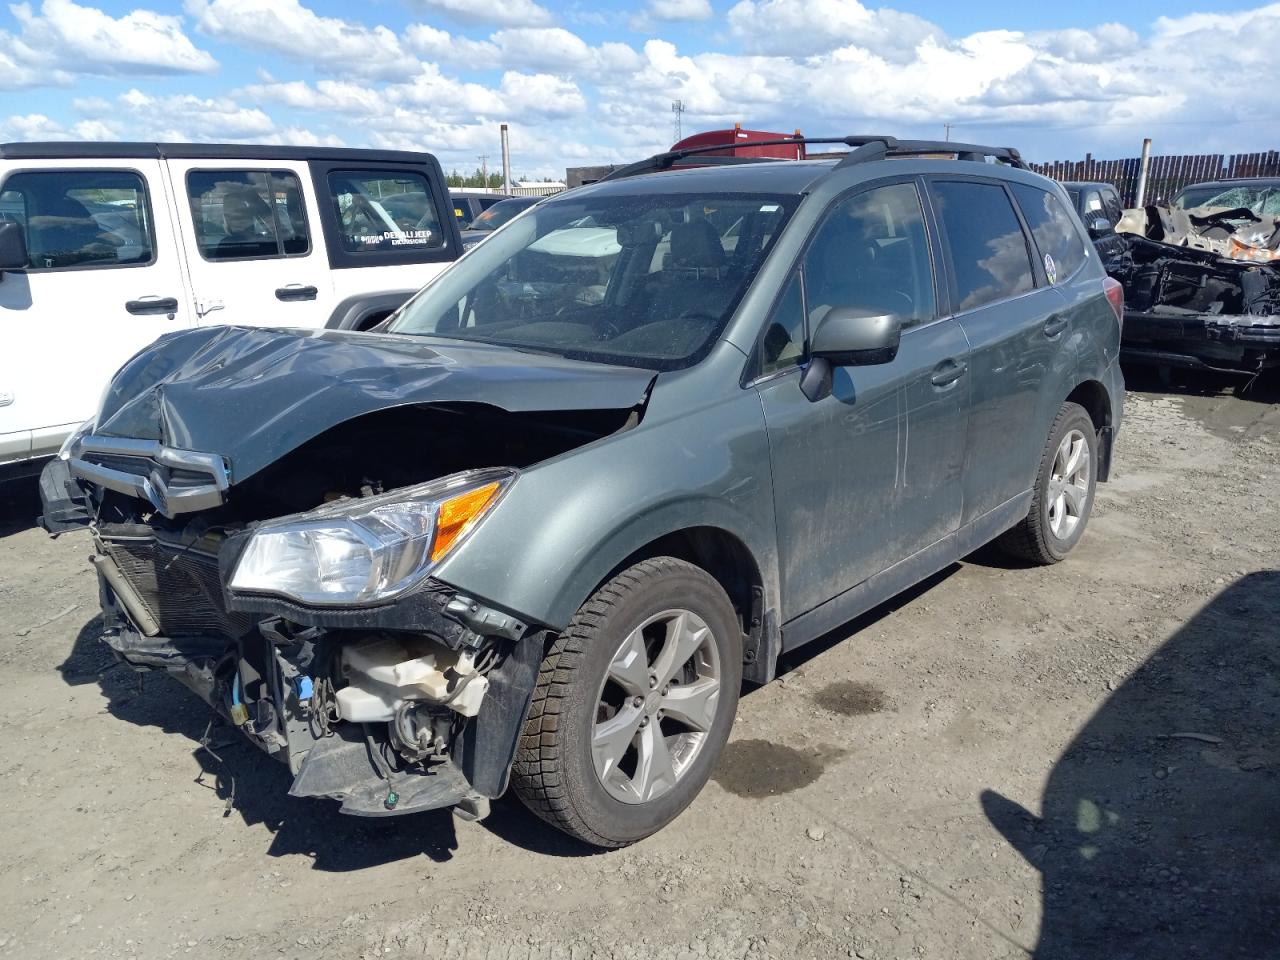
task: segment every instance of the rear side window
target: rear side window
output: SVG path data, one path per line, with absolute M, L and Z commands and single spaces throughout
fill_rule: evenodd
M 23 223 L 28 254 L 28 269 L 35 271 L 146 265 L 155 261 L 155 244 L 151 206 L 143 177 L 131 171 L 60 171 L 18 172 L 7 178 L 0 193 L 0 220 Z
M 945 238 L 950 252 L 955 278 L 957 311 L 969 310 L 993 302 L 1026 293 L 1034 288 L 1034 275 L 1026 238 L 1012 205 L 1002 185 L 967 181 L 940 181 L 933 184 Z
M 354 171 L 331 171 L 326 178 L 338 225 L 339 241 L 344 251 L 353 254 L 371 254 L 390 251 L 404 252 L 427 249 L 438 249 L 444 245 L 445 235 L 441 228 L 434 197 L 426 177 L 391 171 L 358 170 Z
M 1045 273 L 1051 284 L 1072 276 L 1082 265 L 1088 256 L 1085 242 L 1069 213 L 1054 195 L 1036 187 L 1013 183 L 1012 189 L 1032 233 L 1039 252 L 1044 261 Z
M 306 255 L 311 250 L 299 179 L 289 171 L 217 170 L 190 172 L 187 177 L 187 188 L 198 248 L 203 258 L 212 261 L 270 259 Z

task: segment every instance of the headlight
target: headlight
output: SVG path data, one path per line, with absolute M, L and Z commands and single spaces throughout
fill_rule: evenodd
M 489 469 L 468 472 L 369 498 L 342 501 L 305 513 L 262 524 L 252 535 L 236 565 L 229 583 L 231 590 L 282 595 L 310 605 L 347 605 L 383 602 L 415 586 L 492 508 L 514 477 L 513 470 Z

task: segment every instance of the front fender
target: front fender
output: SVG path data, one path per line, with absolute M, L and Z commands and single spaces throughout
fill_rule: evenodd
M 652 407 L 642 424 L 523 471 L 491 513 L 433 575 L 459 590 L 533 622 L 562 630 L 582 603 L 627 558 L 662 536 L 693 527 L 716 527 L 737 537 L 751 552 L 764 581 L 767 606 L 776 606 L 778 588 L 776 539 L 768 447 L 760 405 L 754 391 L 734 390 L 732 394 L 700 408 L 664 417 Z

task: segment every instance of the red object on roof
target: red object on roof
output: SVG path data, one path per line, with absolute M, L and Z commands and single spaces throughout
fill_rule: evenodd
M 673 145 L 672 150 L 696 147 L 706 147 L 724 145 L 726 149 L 709 152 L 704 156 L 729 156 L 783 159 L 804 159 L 806 155 L 804 143 L 737 147 L 736 144 L 752 141 L 767 140 L 777 140 L 800 135 L 798 130 L 792 134 L 743 129 L 740 124 L 730 129 L 703 132 L 685 138 Z

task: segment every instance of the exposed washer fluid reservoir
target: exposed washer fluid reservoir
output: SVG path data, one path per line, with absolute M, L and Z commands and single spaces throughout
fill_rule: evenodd
M 345 720 L 364 723 L 391 720 L 400 706 L 407 701 L 446 702 L 450 709 L 469 717 L 477 715 L 488 687 L 488 678 L 477 673 L 471 652 L 458 652 L 425 638 L 404 638 L 379 636 L 344 645 L 339 666 L 348 684 L 335 692 L 340 716 Z

